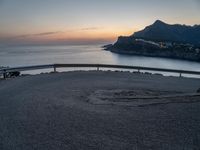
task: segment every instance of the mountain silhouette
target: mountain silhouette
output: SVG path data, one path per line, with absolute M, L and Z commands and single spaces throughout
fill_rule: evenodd
M 166 41 L 175 42 L 180 42 L 192 44 L 196 45 L 200 45 L 200 25 L 189 26 L 185 25 L 176 24 L 172 25 L 165 23 L 159 20 L 156 20 L 152 25 L 148 26 L 143 30 L 138 32 L 136 32 L 130 37 L 140 38 L 148 40 L 158 41 L 163 42 L 163 41 L 168 42 Z

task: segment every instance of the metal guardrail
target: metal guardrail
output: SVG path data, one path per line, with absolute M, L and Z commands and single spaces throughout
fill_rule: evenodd
M 200 72 L 196 71 L 179 70 L 173 69 L 156 68 L 150 67 L 131 66 L 121 65 L 117 65 L 99 64 L 50 64 L 48 65 L 44 65 L 28 66 L 22 67 L 8 68 L 0 69 L 0 74 L 3 74 L 4 76 L 4 78 L 6 78 L 6 74 L 9 73 L 17 71 L 28 71 L 33 70 L 48 69 L 52 68 L 55 73 L 56 71 L 56 69 L 59 68 L 97 68 L 95 69 L 100 70 L 100 68 L 105 68 L 122 69 L 126 69 L 137 70 L 138 72 L 143 71 L 152 71 L 161 72 L 178 73 L 180 76 L 181 78 L 182 74 L 200 75 Z

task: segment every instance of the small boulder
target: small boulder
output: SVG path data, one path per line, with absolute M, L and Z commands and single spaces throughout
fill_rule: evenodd
M 10 72 L 8 73 L 8 77 L 16 77 L 20 76 L 20 72 L 18 71 L 13 71 L 15 72 Z

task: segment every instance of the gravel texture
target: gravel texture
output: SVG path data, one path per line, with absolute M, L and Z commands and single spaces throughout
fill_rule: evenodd
M 104 150 L 200 150 L 200 96 L 196 92 L 200 87 L 200 79 L 181 78 L 173 77 L 165 77 L 156 75 L 138 74 L 118 72 L 88 71 L 78 71 L 74 72 L 60 73 L 20 77 L 12 79 L 0 80 L 0 150 L 97 150 L 95 149 Z M 95 99 L 99 100 L 104 103 L 95 102 Z

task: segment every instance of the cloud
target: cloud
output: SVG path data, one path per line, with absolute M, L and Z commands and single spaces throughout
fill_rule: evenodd
M 80 30 L 86 31 L 91 30 L 98 30 L 102 28 L 99 27 L 90 27 L 86 28 L 81 28 Z
M 61 31 L 57 31 L 55 32 L 45 32 L 34 34 L 26 34 L 13 37 L 16 39 L 17 38 L 25 38 L 39 36 L 45 36 L 58 34 L 63 32 Z
M 33 34 L 25 34 L 16 36 L 11 38 L 12 39 L 20 39 L 34 37 L 41 36 L 39 37 L 43 36 L 54 35 L 61 33 L 65 33 L 62 31 L 52 31 L 48 32 L 45 32 Z M 79 31 L 77 30 L 81 31 L 85 31 L 98 30 L 103 28 L 97 27 L 89 27 L 87 28 L 81 28 L 79 29 L 66 31 L 66 32 L 70 32 Z
M 58 31 L 54 32 L 42 32 L 44 33 L 32 34 L 35 36 L 42 36 L 51 35 L 55 34 L 62 33 L 62 31 Z

